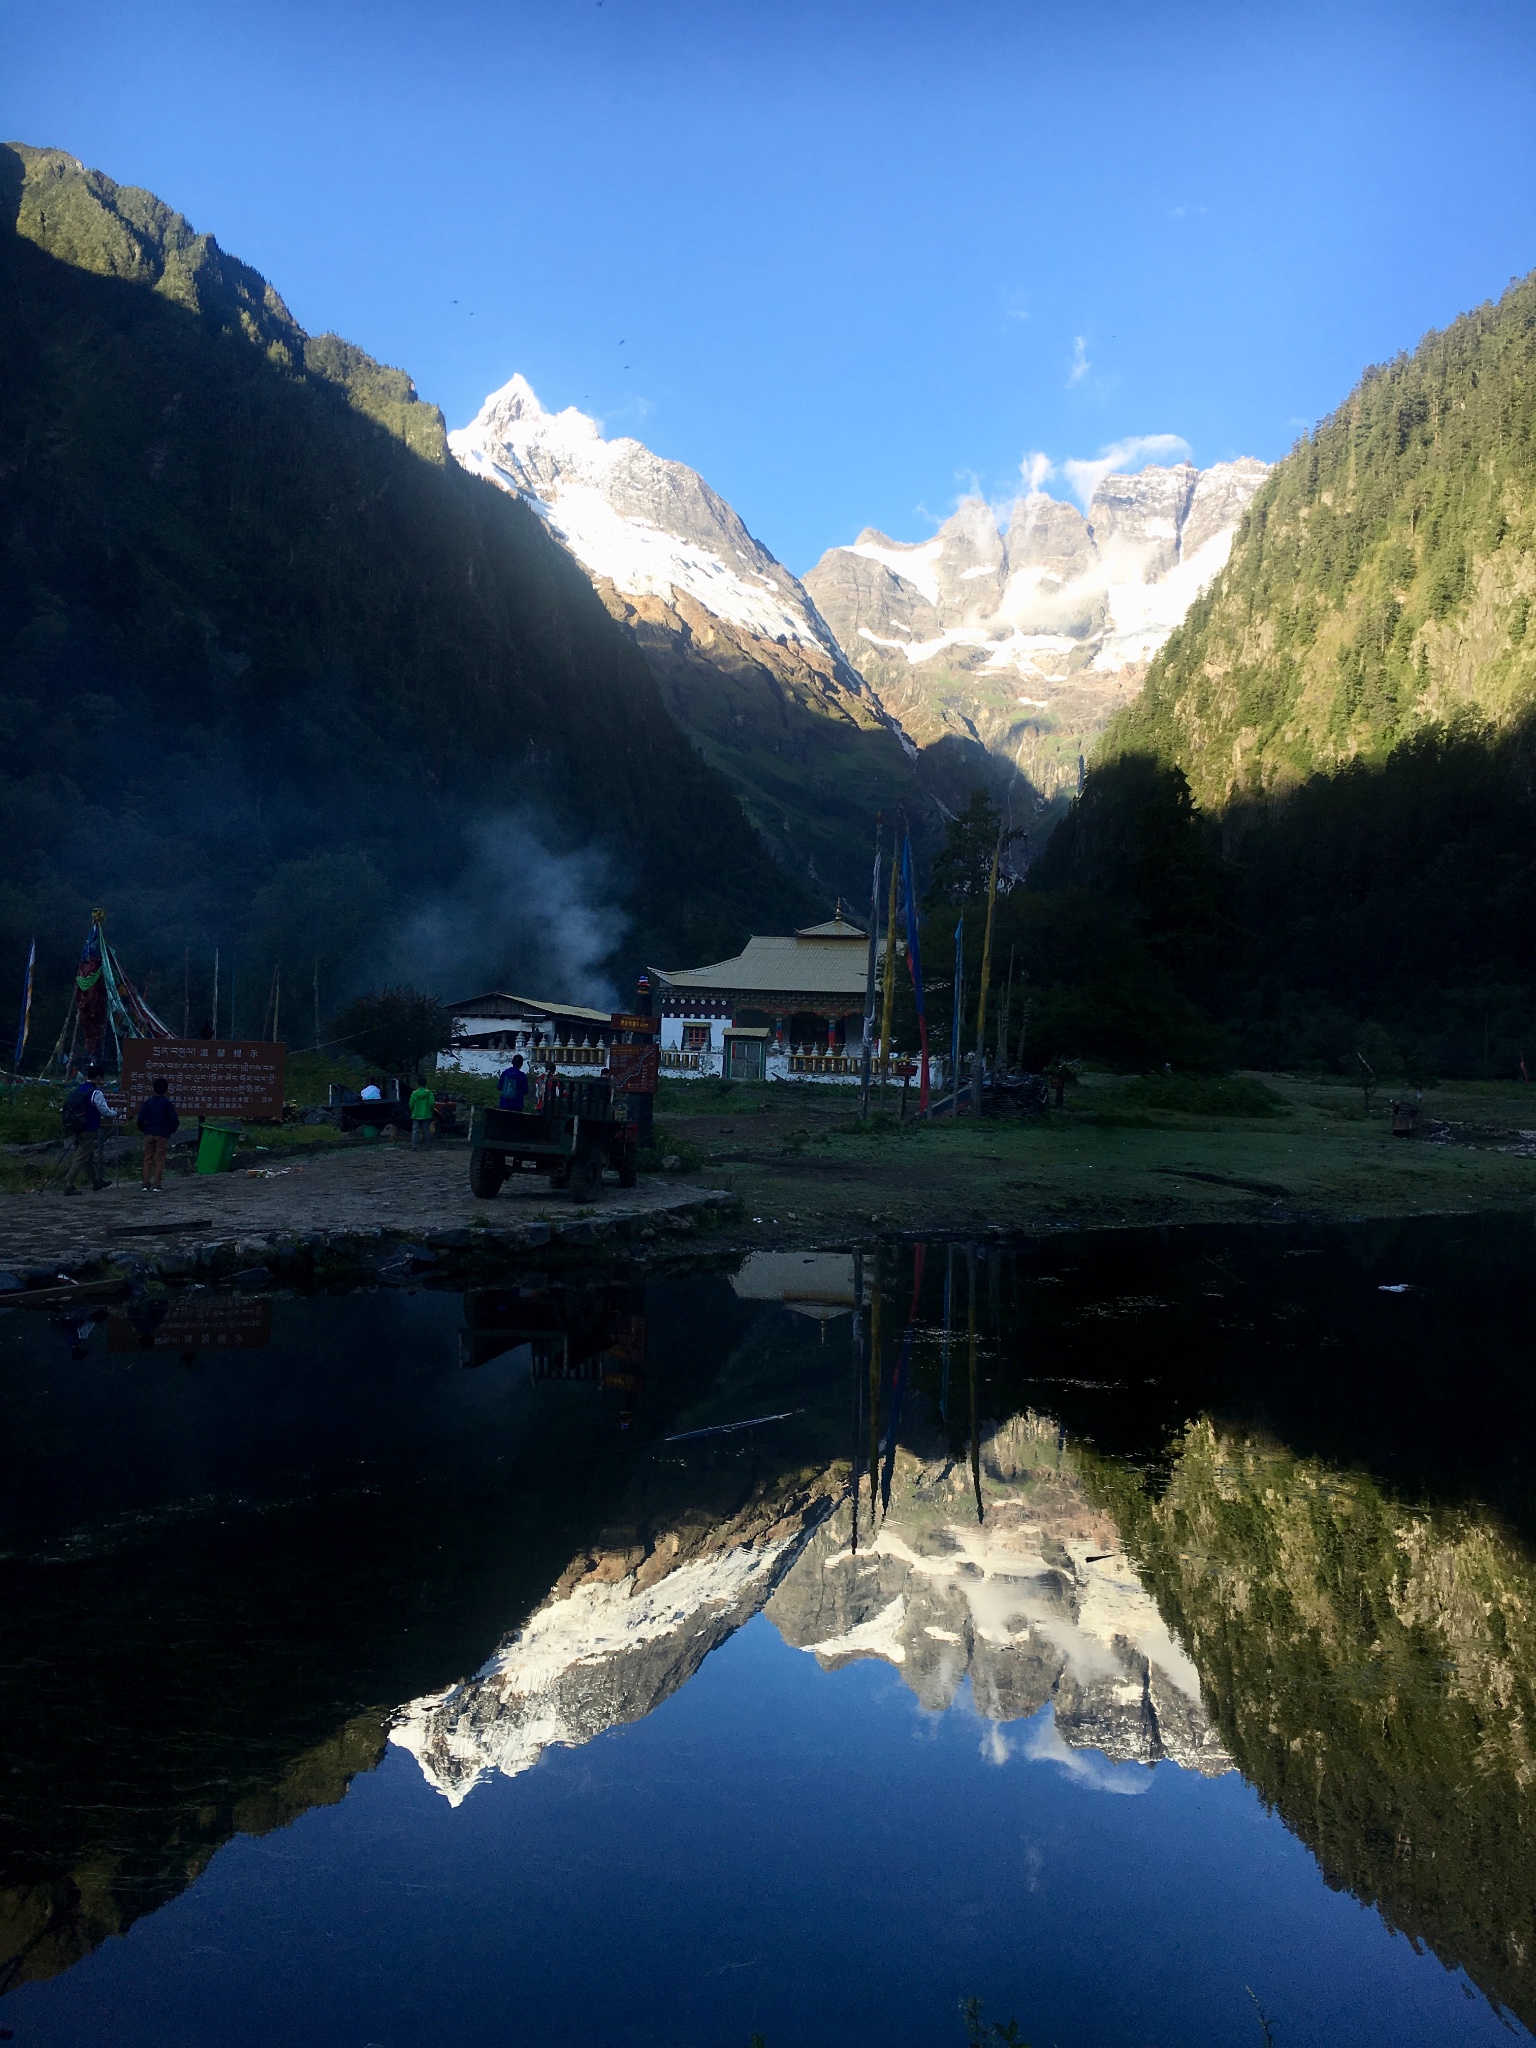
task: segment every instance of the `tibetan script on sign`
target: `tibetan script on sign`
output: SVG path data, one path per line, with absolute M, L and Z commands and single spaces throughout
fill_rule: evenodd
M 183 1120 L 190 1116 L 223 1116 L 280 1120 L 283 1111 L 286 1046 L 280 1043 L 244 1041 L 172 1039 L 127 1039 L 122 1042 L 122 1096 L 130 1121 L 152 1089 L 153 1078 L 163 1075 L 169 1082 L 169 1092 Z
M 183 1354 L 219 1350 L 265 1349 L 271 1345 L 272 1302 L 260 1297 L 198 1296 L 171 1301 L 152 1298 L 108 1319 L 108 1353 L 142 1350 L 168 1350 Z

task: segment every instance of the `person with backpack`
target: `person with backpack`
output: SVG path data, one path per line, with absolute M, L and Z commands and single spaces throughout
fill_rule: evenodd
M 94 1189 L 100 1191 L 106 1184 L 102 1168 L 103 1124 L 116 1120 L 117 1113 L 109 1105 L 99 1085 L 101 1069 L 93 1060 L 86 1067 L 84 1076 L 66 1097 L 61 1112 L 65 1132 L 73 1141 L 64 1177 L 64 1193 L 72 1195 L 80 1192 L 75 1182 L 82 1171 L 88 1172 Z
M 514 1054 L 510 1063 L 499 1075 L 499 1106 L 504 1110 L 519 1112 L 524 1110 L 529 1090 L 530 1080 L 525 1068 L 522 1054 Z
M 143 1102 L 137 1117 L 138 1128 L 144 1135 L 142 1191 L 159 1193 L 166 1161 L 169 1137 L 179 1128 L 179 1116 L 168 1092 L 168 1079 L 158 1075 L 152 1082 L 153 1093 Z

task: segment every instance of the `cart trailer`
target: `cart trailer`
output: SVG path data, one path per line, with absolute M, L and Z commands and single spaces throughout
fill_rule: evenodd
M 512 1172 L 531 1171 L 548 1174 L 551 1187 L 567 1190 L 576 1201 L 587 1201 L 600 1190 L 604 1166 L 616 1168 L 622 1188 L 636 1185 L 639 1130 L 627 1095 L 615 1096 L 608 1080 L 554 1076 L 545 1085 L 545 1097 L 537 1109 L 518 1112 L 494 1108 L 475 1108 L 470 1123 L 470 1187 L 475 1196 L 492 1199 Z

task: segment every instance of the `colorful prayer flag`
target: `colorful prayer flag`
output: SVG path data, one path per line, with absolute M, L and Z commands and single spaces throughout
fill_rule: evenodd
M 13 1070 L 19 1071 L 28 1036 L 32 1002 L 36 949 L 35 937 L 31 945 L 25 975 L 19 1026 L 13 1062 Z

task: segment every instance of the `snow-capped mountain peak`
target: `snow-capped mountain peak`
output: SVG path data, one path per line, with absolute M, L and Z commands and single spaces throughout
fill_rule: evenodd
M 605 439 L 598 421 L 572 407 L 550 414 L 520 372 L 487 398 L 472 423 L 449 434 L 450 449 L 464 468 L 524 497 L 595 579 L 605 579 L 623 594 L 671 601 L 682 594 L 714 616 L 762 640 L 803 642 L 841 670 L 852 689 L 862 688 L 802 587 L 748 531 L 734 510 L 687 465 L 662 458 L 631 437 Z
M 867 528 L 851 543 L 828 551 L 806 578 L 806 589 L 864 678 L 919 743 L 962 729 L 1010 760 L 1046 793 L 1075 779 L 1077 763 L 1109 716 L 1140 689 L 1148 663 L 1226 562 L 1238 526 L 1269 471 L 1264 463 L 1246 458 L 1198 470 L 1190 463 L 1101 476 L 1087 512 L 1033 488 L 1013 502 L 1004 534 L 992 506 L 968 498 L 931 538 L 907 543 Z
M 451 453 L 464 468 L 520 499 L 538 515 L 591 579 L 600 601 L 641 651 L 674 718 L 709 758 L 735 781 L 748 816 L 776 857 L 824 890 L 849 885 L 864 869 L 866 832 L 846 798 L 850 733 L 868 734 L 871 745 L 855 749 L 874 761 L 894 801 L 918 798 L 912 766 L 918 750 L 847 657 L 801 584 L 753 537 L 731 506 L 690 467 L 659 456 L 632 437 L 606 438 L 600 422 L 573 407 L 551 413 L 520 373 L 488 397 L 471 423 L 448 436 Z M 798 764 L 798 792 L 782 776 L 785 756 Z

